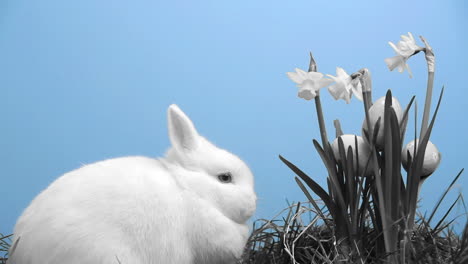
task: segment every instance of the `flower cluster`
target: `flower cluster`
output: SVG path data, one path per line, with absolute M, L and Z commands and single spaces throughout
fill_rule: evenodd
M 362 86 L 359 79 L 353 74 L 349 76 L 343 68 L 337 67 L 335 76 L 328 74 L 325 75 L 314 71 L 307 72 L 298 68 L 295 69 L 295 72 L 287 72 L 287 76 L 296 83 L 299 88 L 298 97 L 308 100 L 312 100 L 317 96 L 320 89 L 329 86 L 328 90 L 335 100 L 343 99 L 346 103 L 350 103 L 352 95 L 362 101 Z M 434 71 L 434 56 L 431 48 L 423 37 L 420 37 L 426 48 L 418 46 L 412 34 L 408 31 L 408 35 L 401 35 L 401 40 L 396 44 L 388 42 L 395 52 L 396 56 L 388 58 L 384 60 L 390 71 L 396 69 L 401 73 L 407 70 L 411 79 L 412 73 L 407 61 L 410 57 L 422 51 L 426 51 L 426 57 L 430 71 Z M 316 64 L 312 57 L 310 62 Z
M 335 100 L 343 99 L 346 103 L 350 103 L 352 95 L 364 102 L 368 120 L 364 120 L 362 127 L 363 132 L 365 131 L 368 137 L 374 130 L 377 123 L 379 128 L 375 136 L 375 145 L 378 151 L 384 149 L 384 134 L 385 126 L 384 117 L 386 97 L 382 97 L 373 102 L 370 94 L 371 88 L 370 72 L 364 68 L 350 75 L 341 67 L 336 67 L 336 76 L 316 72 L 317 66 L 311 54 L 309 73 L 296 67 L 295 72 L 287 72 L 287 76 L 299 87 L 298 97 L 308 100 L 316 99 L 320 102 L 319 93 L 320 89 L 328 86 L 328 90 Z M 410 57 L 422 51 L 426 52 L 426 60 L 428 64 L 428 72 L 434 72 L 434 54 L 432 49 L 424 38 L 420 37 L 425 47 L 418 46 L 412 34 L 408 32 L 408 35 L 401 35 L 401 40 L 396 44 L 388 42 L 395 52 L 396 56 L 384 60 L 390 71 L 396 69 L 401 73 L 405 70 L 407 70 L 411 79 L 412 74 L 407 62 Z M 423 176 L 430 175 L 437 167 L 440 162 L 440 154 L 435 146 L 429 141 L 428 146 L 424 155 Z M 368 153 L 370 147 L 367 142 L 362 141 L 362 137 L 351 135 L 340 136 L 345 146 L 354 146 L 354 139 L 358 143 L 359 152 Z M 414 150 L 417 148 L 417 143 L 411 142 L 402 150 L 403 167 L 407 169 L 406 163 L 408 159 L 413 159 L 416 154 Z M 401 106 L 396 98 L 392 97 L 391 102 L 398 124 L 402 125 L 403 112 Z M 322 111 L 320 108 L 317 113 L 324 146 L 328 140 L 324 123 Z M 332 145 L 336 160 L 339 160 L 337 136 Z M 429 114 L 430 106 L 430 95 L 433 91 L 427 91 L 429 96 L 426 101 L 425 111 L 425 115 Z M 354 166 L 362 171 L 363 163 L 367 159 L 366 155 L 361 155 L 364 159 Z M 423 120 L 422 131 L 420 137 L 423 138 L 428 122 Z M 432 90 L 432 81 L 430 80 L 428 87 Z
M 299 88 L 298 96 L 306 100 L 314 99 L 317 95 L 319 90 L 327 86 L 329 91 L 335 100 L 342 99 L 349 103 L 353 93 L 362 102 L 362 90 L 360 82 L 356 79 L 351 78 L 344 69 L 337 67 L 336 72 L 336 77 L 328 74 L 326 75 L 330 78 L 325 78 L 324 74 L 317 72 L 306 72 L 298 68 L 295 69 L 296 72 L 288 72 L 287 74 L 290 79 L 296 83 Z

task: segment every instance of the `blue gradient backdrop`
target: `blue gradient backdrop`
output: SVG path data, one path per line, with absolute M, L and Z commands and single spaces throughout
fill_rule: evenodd
M 200 132 L 215 143 L 239 155 L 250 165 L 256 176 L 256 188 L 259 198 L 256 218 L 270 218 L 287 205 L 286 201 L 302 201 L 306 199 L 294 181 L 294 175 L 278 158 L 279 153 L 296 164 L 324 185 L 326 172 L 312 144 L 312 138 L 320 138 L 313 102 L 298 98 L 295 86 L 285 75 L 296 67 L 307 69 L 309 51 L 314 52 L 320 72 L 334 74 L 337 65 L 351 73 L 365 66 L 373 73 L 374 99 L 384 95 L 390 87 L 404 106 L 415 94 L 422 112 L 426 83 L 426 67 L 422 53 L 409 61 L 415 76 L 411 80 L 406 73 L 388 72 L 383 59 L 394 55 L 387 41 L 397 42 L 401 34 L 425 35 L 437 55 L 437 68 L 434 95 L 438 95 L 443 84 L 446 92 L 432 138 L 442 153 L 443 160 L 438 171 L 427 180 L 422 191 L 421 211 L 430 210 L 457 172 L 468 164 L 467 115 L 465 100 L 467 96 L 467 5 L 465 1 L 338 1 L 327 4 L 323 1 L 151 1 L 93 0 L 71 1 L 47 0 L 1 0 L 0 5 L 0 198 L 0 233 L 10 233 L 18 216 L 34 197 L 60 175 L 84 164 L 114 157 L 131 155 L 162 156 L 169 145 L 166 123 L 166 110 L 169 104 L 176 103 L 191 117 Z M 359 133 L 363 115 L 361 103 L 354 99 L 348 106 L 342 101 L 334 101 L 325 90 L 322 99 L 329 136 L 333 135 L 333 119 L 340 118 L 345 133 Z M 442 208 L 446 209 L 460 191 L 467 195 L 465 174 Z M 453 216 L 464 213 L 463 208 L 459 206 Z M 466 216 L 461 216 L 457 222 L 465 224 Z

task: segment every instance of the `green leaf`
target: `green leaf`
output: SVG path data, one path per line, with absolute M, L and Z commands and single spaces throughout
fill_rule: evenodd
M 430 124 L 427 129 L 423 139 L 419 139 L 419 145 L 417 149 L 417 152 L 412 163 L 412 165 L 409 170 L 408 188 L 409 198 L 408 204 L 409 216 L 409 225 L 413 226 L 415 212 L 417 204 L 417 195 L 422 169 L 426 147 L 430 137 L 440 105 L 443 96 L 444 88 L 442 88 L 436 108 Z
M 344 172 L 346 182 L 345 183 L 346 190 L 347 194 L 348 206 L 352 207 L 354 203 L 355 197 L 355 188 L 354 190 L 355 184 L 355 178 L 353 159 L 353 150 L 351 146 L 349 146 L 347 150 L 346 163 Z
M 431 213 L 427 222 L 429 225 L 430 223 L 438 209 L 444 199 L 447 194 L 452 188 L 456 182 L 460 177 L 464 170 L 465 169 L 461 169 L 459 173 L 457 175 L 453 180 L 449 186 L 445 190 L 443 194 L 438 201 Z
M 355 178 L 355 171 L 353 162 L 353 149 L 350 145 L 347 152 L 346 167 L 345 173 L 346 179 L 347 193 L 349 205 L 349 209 L 351 217 L 351 230 L 352 234 L 357 234 L 357 227 L 358 223 L 357 218 L 358 212 L 355 208 L 355 202 L 360 200 L 357 194 Z
M 444 215 L 439 221 L 436 225 L 433 230 L 435 231 L 433 232 L 437 231 L 437 230 L 444 221 L 448 215 L 452 210 L 453 208 L 460 199 L 461 198 L 461 194 L 459 195 L 458 195 L 457 199 L 453 202 L 449 209 L 448 209 Z
M 316 211 L 320 216 L 331 232 L 333 230 L 332 225 L 331 227 L 328 221 L 325 220 L 327 219 L 323 213 L 322 209 L 320 209 L 320 208 L 316 202 L 312 197 L 310 193 L 309 193 L 307 189 L 298 177 L 295 177 L 295 181 L 306 196 Z
M 392 186 L 393 167 L 392 164 L 393 143 L 391 129 L 392 129 L 390 119 L 391 115 L 390 114 L 392 102 L 392 95 L 390 90 L 388 90 L 386 96 L 385 102 L 384 117 L 384 159 L 384 168 L 381 169 L 384 171 L 384 184 L 383 189 L 384 193 L 384 197 L 383 197 L 386 210 L 386 213 L 390 213 L 390 211 L 392 200 L 391 194 Z M 390 218 L 393 215 L 389 214 Z
M 280 155 L 279 156 L 280 160 L 284 163 L 297 175 L 320 197 L 327 207 L 329 211 L 332 215 L 336 215 L 336 206 L 329 195 L 325 192 L 322 187 L 313 180 L 301 170 L 293 164 L 284 158 Z
M 336 223 L 339 227 L 341 232 L 348 236 L 351 227 L 350 225 L 345 198 L 343 193 L 344 188 L 344 184 L 343 179 L 339 180 L 338 177 L 343 177 L 341 173 L 337 173 L 335 163 L 330 162 L 335 159 L 330 145 L 331 144 L 327 144 L 325 152 L 320 145 L 316 140 L 313 140 L 314 145 L 321 158 L 323 162 L 327 168 L 329 175 L 327 179 L 330 179 L 329 186 L 331 190 L 331 196 L 336 206 L 336 219 L 341 222 Z M 341 182 L 343 182 L 343 186 L 341 186 Z M 344 229 L 343 232 L 341 229 Z
M 406 108 L 402 117 L 402 119 L 400 123 L 400 136 L 402 143 L 403 143 L 407 125 L 409 111 L 415 99 L 415 96 L 413 96 Z
M 330 182 L 331 180 L 331 185 L 333 192 L 336 196 L 336 202 L 337 208 L 341 209 L 343 211 L 346 207 L 343 195 L 341 189 L 337 174 L 335 164 L 331 164 L 330 160 L 326 157 L 326 154 L 319 144 L 316 140 L 313 140 L 314 145 L 322 160 L 325 165 L 326 165 L 329 176 Z M 346 215 L 345 213 L 342 215 Z
M 400 137 L 400 130 L 397 116 L 393 108 L 390 108 L 390 118 L 392 137 L 392 176 L 391 200 L 392 199 L 390 210 L 393 221 L 400 218 L 401 190 L 401 184 L 402 180 L 401 171 L 401 147 L 402 145 Z
M 399 132 L 398 121 L 392 106 L 392 95 L 390 90 L 388 90 L 386 96 L 384 114 L 384 165 L 382 169 L 384 172 L 384 183 L 383 190 L 384 194 L 383 196 L 385 208 L 380 208 L 384 223 L 384 237 L 386 240 L 386 248 L 387 252 L 392 252 L 396 250 L 398 242 L 398 234 L 395 223 L 398 218 L 399 195 L 398 197 L 399 185 L 397 190 L 395 185 L 400 182 L 399 177 L 394 177 L 399 174 L 395 170 L 394 162 L 395 152 L 400 152 L 401 145 L 399 141 Z M 398 166 L 398 171 L 400 170 Z
M 345 175 L 347 169 L 346 166 L 346 151 L 344 147 L 344 143 L 341 137 L 339 137 L 338 140 L 338 145 L 340 160 L 341 161 L 336 163 L 340 166 L 341 166 L 343 172 L 341 173 L 336 173 L 337 177 L 336 177 L 340 185 L 340 190 L 343 194 L 345 191 L 345 184 L 344 173 Z M 345 200 L 346 204 L 348 204 L 348 201 Z M 346 195 L 345 198 L 346 200 Z

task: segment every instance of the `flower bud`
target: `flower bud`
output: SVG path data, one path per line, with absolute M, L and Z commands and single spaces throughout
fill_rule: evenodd
M 359 71 L 362 73 L 361 81 L 362 79 L 362 91 L 365 92 L 371 92 L 372 88 L 372 83 L 370 71 L 366 68 L 364 68 Z
M 348 134 L 339 136 L 343 141 L 345 152 L 347 156 L 348 147 L 351 147 L 353 151 L 353 164 L 356 172 L 357 167 L 357 174 L 362 175 L 370 155 L 370 147 L 366 141 L 362 137 L 354 135 Z M 331 146 L 334 156 L 336 161 L 340 161 L 341 157 L 339 152 L 338 137 L 333 142 Z M 369 176 L 371 173 L 371 169 L 369 165 L 364 176 Z M 355 139 L 357 137 L 357 150 L 358 160 L 356 160 Z

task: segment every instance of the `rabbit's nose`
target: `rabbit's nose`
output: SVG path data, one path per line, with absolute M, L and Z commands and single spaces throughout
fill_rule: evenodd
M 256 195 L 251 195 L 253 196 L 249 197 L 249 202 L 244 209 L 243 215 L 246 221 L 247 220 L 254 214 L 254 213 L 256 209 L 256 202 L 257 198 Z

